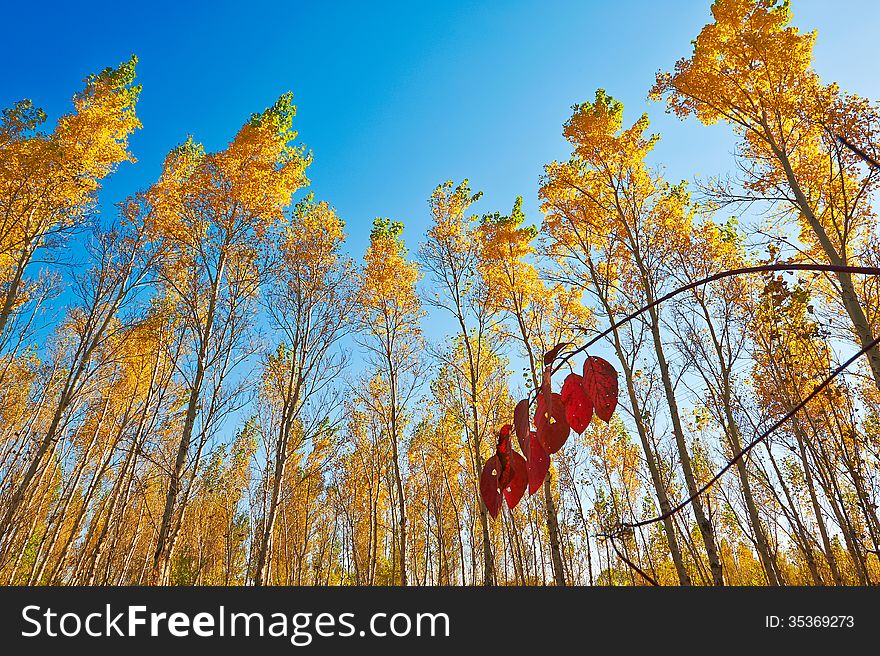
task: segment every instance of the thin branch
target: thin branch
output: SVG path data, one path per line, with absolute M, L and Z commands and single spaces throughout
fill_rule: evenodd
M 874 169 L 880 170 L 880 164 L 873 158 L 858 147 L 848 141 L 843 137 L 838 135 L 837 138 L 844 146 L 867 163 Z
M 660 584 L 652 577 L 634 563 L 624 556 L 615 543 L 615 535 L 608 534 L 604 534 L 596 537 L 604 537 L 609 540 L 610 543 L 617 556 L 628 566 L 640 575 L 653 586 L 660 587 Z
M 616 329 L 662 303 L 682 293 L 712 282 L 733 276 L 776 271 L 811 271 L 841 273 L 848 273 L 880 276 L 880 268 L 843 265 L 783 263 L 784 264 L 763 265 L 740 268 L 722 272 L 706 277 L 674 290 L 670 292 L 612 324 L 605 330 L 582 346 L 564 355 L 554 367 L 551 372 L 555 373 L 573 357 L 578 354 L 586 351 L 592 346 L 609 335 Z
M 619 530 L 633 529 L 665 520 L 683 509 L 704 493 L 730 469 L 746 454 L 756 446 L 761 443 L 801 409 L 818 394 L 851 364 L 880 343 L 880 335 L 840 365 L 828 376 L 806 397 L 762 434 L 751 442 L 738 454 L 728 461 L 724 467 L 718 472 L 694 494 L 665 513 L 652 518 L 633 523 L 624 523 L 620 525 Z

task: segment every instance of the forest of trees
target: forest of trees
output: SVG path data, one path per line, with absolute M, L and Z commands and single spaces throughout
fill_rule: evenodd
M 225 149 L 209 153 L 191 137 L 168 153 L 158 180 L 109 211 L 98 212 L 101 185 L 121 163 L 133 161 L 127 139 L 138 128 L 136 58 L 87 78 L 68 112 L 53 125 L 31 100 L 4 109 L 0 126 L 0 583 L 36 585 L 851 585 L 880 584 L 880 276 L 880 237 L 873 205 L 879 179 L 877 104 L 821 80 L 811 65 L 815 35 L 793 27 L 790 6 L 765 0 L 717 0 L 690 53 L 646 91 L 683 120 L 725 124 L 737 136 L 734 177 L 688 182 L 666 180 L 651 154 L 659 135 L 601 89 L 575 108 L 562 130 L 571 150 L 565 161 L 539 162 L 541 217 L 525 217 L 521 199 L 501 199 L 492 214 L 473 211 L 481 196 L 465 179 L 426 190 L 429 231 L 413 236 L 395 219 L 377 218 L 365 254 L 347 251 L 345 217 L 307 191 L 311 152 L 298 141 L 291 94 L 246 120 Z M 619 374 L 619 403 L 609 422 L 593 421 L 553 455 L 548 475 L 519 504 L 492 517 L 480 495 L 480 474 L 520 401 L 543 386 L 544 353 L 563 343 L 553 389 L 585 362 L 581 347 L 604 332 L 589 354 L 605 357 Z M 767 265 L 776 269 L 720 278 L 653 304 L 668 293 L 720 272 Z M 861 349 L 865 353 L 814 393 L 832 372 Z M 741 456 L 744 448 L 789 414 L 779 427 Z M 823 270 L 782 271 L 787 265 L 831 265 Z M 728 463 L 730 469 L 703 493 L 699 490 Z

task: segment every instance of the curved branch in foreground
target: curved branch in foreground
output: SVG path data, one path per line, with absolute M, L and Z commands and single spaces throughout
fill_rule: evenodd
M 609 534 L 607 537 L 613 549 L 618 557 L 629 567 L 640 575 L 653 586 L 660 587 L 660 584 L 652 577 L 630 560 L 624 556 L 615 543 L 615 536 Z
M 720 272 L 693 282 L 669 292 L 645 306 L 614 322 L 605 330 L 583 345 L 567 353 L 558 360 L 550 373 L 555 373 L 574 356 L 585 351 L 619 327 L 666 301 L 682 293 L 724 278 L 750 274 L 780 271 L 807 271 L 831 273 L 844 273 L 880 276 L 880 268 L 843 265 L 789 263 L 746 267 Z M 738 454 L 731 459 L 702 487 L 694 494 L 665 513 L 652 518 L 633 523 L 621 523 L 615 535 L 607 534 L 601 537 L 610 538 L 614 547 L 613 537 L 620 536 L 623 531 L 644 526 L 665 520 L 686 507 L 703 494 L 746 454 L 767 438 L 810 401 L 835 378 L 854 362 L 880 344 L 880 337 L 877 337 L 839 366 L 827 377 L 806 397 L 762 434 L 751 442 Z
M 847 360 L 841 364 L 818 385 L 814 388 L 812 392 L 762 434 L 747 445 L 693 495 L 661 515 L 634 523 L 626 523 L 620 524 L 618 534 L 625 529 L 632 529 L 663 521 L 683 509 L 704 493 L 716 482 L 746 454 L 767 438 L 810 401 L 836 377 L 855 361 L 880 343 L 880 335 Z
M 607 329 L 580 347 L 565 354 L 553 368 L 551 373 L 555 373 L 574 356 L 585 351 L 602 339 L 608 336 L 616 329 L 662 303 L 682 293 L 724 278 L 755 273 L 782 271 L 808 271 L 832 273 L 848 273 L 853 274 L 876 275 L 880 276 L 880 268 L 857 266 L 821 264 L 806 264 L 788 263 L 747 267 L 720 272 L 688 284 L 670 292 L 617 321 L 613 322 Z M 875 344 L 864 349 L 860 354 L 864 354 L 872 348 Z

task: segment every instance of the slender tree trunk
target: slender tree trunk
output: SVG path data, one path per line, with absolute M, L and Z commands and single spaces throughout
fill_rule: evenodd
M 799 430 L 795 432 L 804 471 L 806 485 L 817 526 L 821 537 L 822 543 L 835 585 L 842 585 L 843 581 L 837 565 L 831 542 L 824 519 L 822 510 L 817 496 L 812 473 L 812 467 L 807 456 L 802 437 Z
M 206 373 L 207 353 L 213 333 L 215 315 L 222 282 L 225 272 L 225 256 L 221 256 L 214 282 L 203 332 L 199 336 L 200 340 L 196 372 L 188 401 L 185 419 L 167 492 L 153 560 L 152 580 L 155 584 L 166 585 L 168 580 L 171 553 L 176 537 L 173 533 L 174 517 L 180 492 L 181 479 L 192 440 L 196 416 L 201 404 L 201 395 Z
M 721 341 L 718 337 L 708 309 L 701 297 L 696 297 L 701 309 L 709 331 L 714 351 L 720 367 L 721 398 L 724 415 L 724 429 L 734 457 L 742 452 L 742 443 L 739 428 L 734 418 L 732 406 L 731 374 Z M 779 584 L 775 570 L 775 564 L 766 534 L 755 504 L 745 458 L 738 458 L 736 465 L 744 502 L 759 556 L 768 584 L 774 586 Z
M 15 273 L 7 288 L 2 308 L 0 308 L 0 335 L 2 335 L 12 314 L 21 284 L 23 281 L 25 271 L 32 258 L 39 240 L 37 239 L 32 239 L 24 245 L 17 263 Z
M 661 514 L 666 515 L 672 509 L 661 475 L 654 450 L 650 442 L 635 387 L 633 372 L 622 344 L 619 331 L 615 326 L 612 332 L 614 346 L 622 365 L 634 421 L 660 508 Z M 681 586 L 693 585 L 685 567 L 672 518 L 667 516 L 662 522 L 667 543 Z M 603 294 L 597 294 L 602 304 L 610 322 L 614 323 L 614 314 L 610 304 Z M 590 261 L 591 274 L 596 276 L 595 269 Z
M 698 489 L 690 457 L 685 440 L 678 407 L 659 331 L 659 318 L 655 307 L 650 307 L 650 326 L 654 348 L 660 370 L 661 377 L 673 427 L 673 432 L 689 495 L 695 497 L 692 506 L 699 530 L 707 553 L 713 584 L 719 586 L 724 584 L 721 564 L 712 526 L 703 508 L 702 502 L 696 494 Z M 646 281 L 647 300 L 648 304 L 653 302 L 653 295 L 648 288 L 651 282 Z
M 288 451 L 292 426 L 294 418 L 293 413 L 299 401 L 300 382 L 296 381 L 287 389 L 290 393 L 282 413 L 279 439 L 275 451 L 272 489 L 270 494 L 269 503 L 257 547 L 257 559 L 254 578 L 254 586 L 264 586 L 268 580 L 271 563 L 271 546 L 273 533 L 281 497 L 281 490 L 286 469 L 286 464 L 289 456 Z
M 560 546 L 556 507 L 554 502 L 551 481 L 551 475 L 549 471 L 543 483 L 544 498 L 547 511 L 546 520 L 547 524 L 551 555 L 551 560 L 553 567 L 554 582 L 558 586 L 566 586 Z
M 398 551 L 400 571 L 400 585 L 405 587 L 408 583 L 407 574 L 406 545 L 407 539 L 407 522 L 404 489 L 400 464 L 397 387 L 397 373 L 392 363 L 391 353 L 386 353 L 391 383 L 390 426 L 392 453 L 392 467 L 399 514 L 398 522 L 399 534 L 399 547 Z
M 255 567 L 254 586 L 261 586 L 266 585 L 268 579 L 271 554 L 272 537 L 280 500 L 281 487 L 285 471 L 286 459 L 284 452 L 286 448 L 286 439 L 282 438 L 277 446 L 274 462 L 273 481 L 268 506 L 259 537 L 257 547 L 257 559 Z
M 769 145 L 781 164 L 790 188 L 794 194 L 797 207 L 810 226 L 830 264 L 838 266 L 848 264 L 844 245 L 844 253 L 838 252 L 809 202 L 798 180 L 788 156 L 774 141 L 765 125 Z M 849 317 L 862 348 L 867 347 L 874 339 L 870 325 L 860 302 L 850 272 L 837 272 L 836 276 L 839 284 L 841 301 Z M 875 345 L 865 353 L 868 361 L 876 387 L 880 391 L 880 347 Z
M 491 586 L 495 585 L 494 567 L 494 561 L 488 522 L 488 511 L 480 495 L 478 508 L 481 530 L 483 549 L 483 586 Z M 476 455 L 477 468 L 477 472 L 482 471 L 483 463 L 478 452 Z

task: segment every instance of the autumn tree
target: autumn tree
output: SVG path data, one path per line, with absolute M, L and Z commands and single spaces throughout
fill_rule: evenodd
M 743 193 L 724 185 L 715 185 L 713 192 L 720 201 L 767 201 L 780 220 L 789 224 L 805 248 L 795 259 L 843 265 L 856 261 L 877 225 L 871 201 L 880 176 L 878 168 L 867 165 L 860 153 L 876 154 L 878 119 L 876 108 L 868 100 L 842 90 L 835 84 L 824 84 L 812 66 L 815 33 L 803 33 L 791 24 L 791 5 L 767 0 L 716 0 L 712 7 L 713 22 L 705 26 L 693 42 L 693 55 L 676 63 L 674 72 L 659 74 L 651 96 L 667 98 L 668 108 L 680 117 L 694 116 L 705 124 L 728 123 L 739 137 Z M 852 333 L 863 348 L 870 344 L 877 329 L 877 307 L 870 307 L 850 272 L 839 272 L 828 278 L 828 293 L 841 303 L 852 325 Z M 870 348 L 866 356 L 876 385 L 880 390 L 880 348 Z
M 747 355 L 750 331 L 748 327 L 750 290 L 756 282 L 746 277 L 732 277 L 714 283 L 695 287 L 672 308 L 673 318 L 668 323 L 668 330 L 677 337 L 677 346 L 699 378 L 707 397 L 703 406 L 723 432 L 727 443 L 726 453 L 730 457 L 741 452 L 744 444 L 740 416 L 745 382 L 735 374 Z M 691 284 L 719 272 L 733 270 L 747 266 L 745 248 L 735 222 L 720 226 L 706 218 L 687 230 L 670 232 L 666 274 L 683 286 Z M 767 583 L 774 586 L 779 582 L 779 568 L 753 492 L 756 474 L 745 459 L 739 459 L 735 465 L 749 526 Z
M 468 559 L 465 552 L 466 540 L 467 510 L 479 503 L 469 482 L 469 454 L 464 440 L 450 438 L 461 432 L 461 414 L 448 406 L 438 394 L 441 390 L 438 380 L 432 381 L 432 402 L 416 426 L 408 455 L 413 491 L 413 501 L 410 506 L 415 526 L 422 526 L 423 562 L 423 580 L 425 584 L 446 586 L 467 583 L 468 562 L 473 563 L 473 558 Z
M 867 445 L 855 418 L 853 395 L 846 381 L 835 381 L 790 420 L 781 431 L 781 438 L 788 442 L 800 471 L 786 482 L 793 495 L 804 494 L 807 508 L 803 518 L 794 517 L 798 545 L 816 582 L 820 585 L 826 577 L 840 585 L 845 571 L 852 571 L 858 584 L 867 585 L 873 580 L 871 551 L 859 546 L 868 543 L 876 550 L 878 520 L 870 487 L 867 463 L 861 455 Z M 773 418 L 786 413 L 806 396 L 831 367 L 833 352 L 822 338 L 822 329 L 813 311 L 812 286 L 805 281 L 790 284 L 780 276 L 768 276 L 764 289 L 753 301 L 752 323 L 756 336 L 753 346 L 753 376 L 763 411 Z M 833 547 L 834 523 L 847 546 L 847 563 L 843 563 Z M 804 533 L 820 536 L 817 545 L 815 537 L 804 539 Z M 804 524 L 808 522 L 814 525 L 808 532 Z
M 266 481 L 270 488 L 256 543 L 255 585 L 263 585 L 268 578 L 274 526 L 281 496 L 292 491 L 282 489 L 288 457 L 302 449 L 320 431 L 330 430 L 333 390 L 346 362 L 335 345 L 345 334 L 355 307 L 356 295 L 352 286 L 353 270 L 351 262 L 340 254 L 344 238 L 343 223 L 327 203 L 316 203 L 309 197 L 296 205 L 289 219 L 282 222 L 278 234 L 278 253 L 273 259 L 275 272 L 264 294 L 266 308 L 275 329 L 283 340 L 264 359 L 263 392 L 270 425 L 262 428 L 271 435 L 269 446 L 269 474 Z
M 533 226 L 524 226 L 525 216 L 522 210 L 522 198 L 518 197 L 509 216 L 498 213 L 484 215 L 481 220 L 479 232 L 480 243 L 479 270 L 489 294 L 490 305 L 504 315 L 514 327 L 506 329 L 529 363 L 526 382 L 533 391 L 539 389 L 544 370 L 543 355 L 557 345 L 571 342 L 595 323 L 592 316 L 581 304 L 582 291 L 575 289 L 567 289 L 559 283 L 549 288 L 542 280 L 538 270 L 529 259 L 536 252 L 533 243 L 539 231 Z M 550 474 L 542 482 L 554 578 L 557 585 L 565 585 L 565 580 L 557 516 Z
M 361 275 L 357 321 L 361 335 L 360 342 L 366 351 L 372 370 L 385 390 L 383 394 L 360 395 L 360 399 L 379 417 L 384 435 L 391 446 L 391 466 L 393 478 L 396 520 L 398 529 L 396 537 L 400 584 L 407 585 L 407 523 L 404 467 L 406 451 L 403 445 L 410 404 L 423 377 L 423 360 L 421 356 L 424 346 L 420 323 L 424 313 L 415 287 L 421 275 L 416 265 L 407 259 L 407 250 L 402 239 L 403 223 L 378 218 L 374 221 Z
M 51 134 L 40 130 L 47 115 L 29 100 L 23 100 L 4 110 L 0 124 L 0 363 L 0 386 L 14 388 L 19 381 L 6 379 L 19 377 L 29 369 L 30 354 L 19 360 L 17 353 L 40 305 L 53 295 L 60 278 L 42 275 L 40 280 L 27 280 L 39 250 L 44 250 L 47 258 L 57 253 L 71 232 L 86 225 L 96 204 L 96 195 L 101 183 L 121 162 L 134 160 L 128 149 L 128 136 L 141 125 L 134 112 L 140 87 L 134 85 L 136 58 L 132 57 L 129 61 L 86 78 L 84 88 L 73 97 L 74 112 L 61 116 Z M 11 522 L 51 446 L 61 420 L 71 403 L 70 392 L 81 379 L 82 371 L 78 367 L 70 383 L 26 468 L 18 476 L 9 471 L 6 479 L 8 495 L 0 521 L 0 540 L 8 539 Z M 85 358 L 79 362 L 85 368 L 102 335 L 90 334 L 93 341 L 78 353 Z M 103 333 L 103 321 L 99 319 L 90 327 Z M 24 311 L 30 300 L 34 307 L 29 315 Z M 18 316 L 25 318 L 21 325 L 16 325 Z
M 388 393 L 380 378 L 359 382 L 364 391 L 351 395 L 346 404 L 346 428 L 343 434 L 343 447 L 334 465 L 329 500 L 336 507 L 341 518 L 341 536 L 345 558 L 344 569 L 347 582 L 357 585 L 394 584 L 393 570 L 398 569 L 392 551 L 396 552 L 396 536 L 392 534 L 395 527 L 390 508 L 394 504 L 393 485 L 385 485 L 393 476 L 391 463 L 391 443 L 385 436 L 384 418 L 374 409 L 378 404 L 374 398 Z
M 478 344 L 475 331 L 468 336 L 469 343 L 458 334 L 454 336 L 447 348 L 438 350 L 435 356 L 439 361 L 439 368 L 431 384 L 431 393 L 441 417 L 445 433 L 444 438 L 448 443 L 444 448 L 459 456 L 457 474 L 464 480 L 459 484 L 468 491 L 468 502 L 457 512 L 463 515 L 466 509 L 468 514 L 471 573 L 471 582 L 489 585 L 502 582 L 497 580 L 498 564 L 495 557 L 501 532 L 493 529 L 487 518 L 485 525 L 482 518 L 488 510 L 478 492 L 480 473 L 495 439 L 493 428 L 505 422 L 512 413 L 513 405 L 508 384 L 509 374 L 508 363 L 497 344 L 492 344 L 488 335 Z M 449 474 L 444 472 L 446 487 L 453 489 L 457 487 L 447 478 Z M 468 343 L 475 358 L 473 370 L 467 347 Z M 474 522 L 478 522 L 479 535 L 474 533 Z
M 302 148 L 290 144 L 297 134 L 291 129 L 295 109 L 289 92 L 262 113 L 252 115 L 225 150 L 209 154 L 191 138 L 168 153 L 160 179 L 148 190 L 150 235 L 162 248 L 161 282 L 175 300 L 191 355 L 186 376 L 190 392 L 181 433 L 169 469 L 167 494 L 159 525 L 153 568 L 154 581 L 167 582 L 170 560 L 186 509 L 186 503 L 205 445 L 229 405 L 227 377 L 241 358 L 248 329 L 253 319 L 253 303 L 265 274 L 259 267 L 271 227 L 280 220 L 294 193 L 307 183 L 305 169 L 311 159 Z
M 594 102 L 577 105 L 563 131 L 573 148 L 572 158 L 568 162 L 548 164 L 541 193 L 548 219 L 546 225 L 552 248 L 560 261 L 577 275 L 594 280 L 593 286 L 614 290 L 600 298 L 610 321 L 618 311 L 610 302 L 613 296 L 635 308 L 649 306 L 647 326 L 652 350 L 659 369 L 678 457 L 689 494 L 693 496 L 698 488 L 661 330 L 660 309 L 653 304 L 669 283 L 662 266 L 671 233 L 687 230 L 686 199 L 681 188 L 669 185 L 646 166 L 645 157 L 657 141 L 657 136 L 645 134 L 649 126 L 645 114 L 629 128 L 623 128 L 623 105 L 599 90 Z M 701 500 L 697 497 L 692 504 L 715 585 L 724 584 L 713 528 Z M 669 503 L 657 469 L 653 475 L 661 508 Z M 682 584 L 688 581 L 679 557 L 675 555 Z M 670 527 L 666 530 L 670 547 L 675 554 L 675 541 Z M 643 438 L 646 455 L 652 450 Z
M 156 480 L 161 477 L 154 464 L 161 449 L 171 435 L 179 433 L 181 423 L 178 409 L 185 401 L 186 390 L 174 375 L 181 348 L 175 317 L 170 313 L 171 305 L 154 297 L 144 311 L 120 336 L 116 360 L 117 371 L 109 384 L 104 380 L 98 402 L 103 404 L 107 436 L 103 438 L 107 455 L 95 469 L 100 475 L 91 487 L 92 501 L 85 504 L 87 523 L 84 529 L 75 532 L 82 537 L 76 546 L 76 561 L 70 578 L 77 583 L 91 585 L 115 582 L 140 582 L 131 575 L 136 563 L 145 565 L 150 556 L 148 544 L 153 545 L 152 531 L 142 530 L 144 513 L 157 513 L 160 504 L 158 485 L 143 485 L 143 481 Z M 92 466 L 92 459 L 85 457 L 83 465 Z
M 141 86 L 134 85 L 136 56 L 126 62 L 86 78 L 84 88 L 73 97 L 74 111 L 61 117 L 50 134 L 41 130 L 47 114 L 27 99 L 4 110 L 0 124 L 0 337 L 4 334 L 8 322 L 27 300 L 30 291 L 26 281 L 26 274 L 38 250 L 58 251 L 71 231 L 85 224 L 94 208 L 101 182 L 123 162 L 135 160 L 128 150 L 128 137 L 141 125 L 134 112 Z
M 419 253 L 423 267 L 430 276 L 432 288 L 425 298 L 434 306 L 449 314 L 455 321 L 454 348 L 460 348 L 464 357 L 462 376 L 468 401 L 468 416 L 464 426 L 466 440 L 469 445 L 473 480 L 477 482 L 486 457 L 486 447 L 493 448 L 497 423 L 486 422 L 490 415 L 478 400 L 483 394 L 481 386 L 488 378 L 487 374 L 502 345 L 498 338 L 498 312 L 490 302 L 488 290 L 479 277 L 480 244 L 479 235 L 479 217 L 469 209 L 482 195 L 471 191 L 468 180 L 456 185 L 450 180 L 436 187 L 429 201 L 433 222 Z M 494 584 L 494 569 L 487 509 L 483 502 L 479 513 L 483 542 L 483 584 Z
M 245 516 L 240 507 L 240 502 L 247 491 L 250 476 L 249 467 L 256 445 L 254 432 L 248 425 L 238 431 L 230 445 L 222 444 L 212 452 L 196 481 L 180 533 L 176 556 L 168 581 L 178 585 L 240 585 L 245 582 L 246 562 L 245 545 L 249 536 Z

